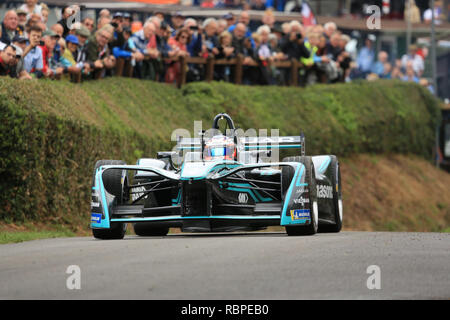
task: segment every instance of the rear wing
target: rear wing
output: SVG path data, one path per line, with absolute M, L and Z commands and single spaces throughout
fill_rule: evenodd
M 302 149 L 302 153 L 305 148 L 305 138 L 303 134 L 300 136 L 289 136 L 267 137 L 245 137 L 241 138 L 241 142 L 244 146 L 246 150 L 265 149 L 270 149 L 277 148 L 281 149 L 298 148 Z
M 239 143 L 244 146 L 245 150 L 264 150 L 277 148 L 280 149 L 286 149 L 297 148 L 301 149 L 301 154 L 305 156 L 305 137 L 303 133 L 299 136 L 292 136 L 258 137 L 242 137 L 238 138 Z M 202 138 L 181 138 L 181 136 L 178 140 L 177 145 L 178 150 L 195 151 L 202 151 Z

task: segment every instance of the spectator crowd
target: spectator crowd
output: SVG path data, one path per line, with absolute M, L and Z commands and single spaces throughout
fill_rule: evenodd
M 249 13 L 243 9 L 239 15 L 225 14 L 219 19 L 209 18 L 200 21 L 177 12 L 169 16 L 161 12 L 156 12 L 144 21 L 134 20 L 130 14 L 118 12 L 112 13 L 106 9 L 100 11 L 97 17 L 83 16 L 79 6 L 67 6 L 61 9 L 61 18 L 56 24 L 48 25 L 49 8 L 43 3 L 38 4 L 36 0 L 27 0 L 25 4 L 14 10 L 7 11 L 3 18 L 0 33 L 0 75 L 22 79 L 43 78 L 58 79 L 65 75 L 80 75 L 85 80 L 114 76 L 118 59 L 126 59 L 133 67 L 133 77 L 175 84 L 179 84 L 182 71 L 186 74 L 186 81 L 199 81 L 205 78 L 205 65 L 188 63 L 187 70 L 181 70 L 180 57 L 198 57 L 230 60 L 239 56 L 242 60 L 242 83 L 262 85 L 287 85 L 291 78 L 292 69 L 275 67 L 277 61 L 298 61 L 301 66 L 299 70 L 299 81 L 301 85 L 320 83 L 349 82 L 353 79 L 397 79 L 425 83 L 422 79 L 426 50 L 413 46 L 403 58 L 393 61 L 386 52 L 375 53 L 375 36 L 368 35 L 364 45 L 359 51 L 354 39 L 339 30 L 334 22 L 304 25 L 296 20 L 277 24 L 272 9 L 265 9 L 260 22 L 250 21 Z M 233 64 L 214 65 L 213 79 L 232 82 L 236 71 Z

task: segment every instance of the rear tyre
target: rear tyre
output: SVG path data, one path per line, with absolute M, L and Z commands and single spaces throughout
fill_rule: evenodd
M 126 200 L 127 196 L 124 192 L 124 187 L 122 184 L 122 170 L 117 169 L 117 170 L 112 169 L 104 172 L 102 178 L 105 189 L 110 193 L 116 197 L 118 203 L 122 203 Z M 98 239 L 106 240 L 119 239 L 123 239 L 127 228 L 127 223 L 122 223 L 114 222 L 110 224 L 110 229 L 92 229 L 93 236 Z M 126 165 L 125 161 L 117 160 L 100 160 L 96 162 L 94 169 L 94 180 L 95 178 L 95 173 L 100 166 L 109 165 Z
M 311 223 L 308 225 L 303 225 L 295 226 L 291 225 L 285 227 L 288 236 L 314 235 L 318 229 L 318 209 L 317 194 L 315 174 L 314 166 L 311 157 L 307 156 L 298 156 L 294 157 L 288 157 L 281 160 L 284 162 L 301 162 L 305 167 L 305 171 L 306 175 L 305 182 L 308 183 L 309 193 Z M 282 167 L 282 184 L 283 200 L 295 173 L 294 169 L 290 167 Z
M 333 198 L 334 210 L 335 224 L 328 224 L 320 225 L 319 232 L 328 233 L 335 233 L 340 232 L 342 227 L 343 213 L 342 191 L 341 184 L 341 178 L 339 162 L 337 156 L 331 156 L 331 164 L 330 164 L 332 172 L 331 176 L 333 189 Z

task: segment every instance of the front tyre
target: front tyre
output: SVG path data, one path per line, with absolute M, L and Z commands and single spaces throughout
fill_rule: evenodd
M 123 191 L 122 176 L 122 170 L 117 170 L 112 169 L 105 172 L 102 178 L 104 185 L 106 190 L 117 198 L 119 202 L 125 201 L 126 196 Z M 127 223 L 112 222 L 109 229 L 92 229 L 93 236 L 97 239 L 108 240 L 119 239 L 123 239 L 125 235 L 127 227 Z M 100 160 L 95 163 L 94 169 L 94 180 L 95 178 L 95 174 L 98 168 L 105 165 L 126 165 L 125 161 L 117 160 Z
M 338 158 L 335 156 L 331 156 L 331 164 L 330 164 L 332 172 L 331 177 L 331 181 L 333 189 L 333 199 L 335 224 L 325 224 L 320 226 L 319 232 L 330 233 L 335 233 L 340 232 L 342 228 L 343 214 L 343 207 L 342 194 L 341 179 L 340 168 Z
M 317 233 L 318 227 L 318 208 L 317 193 L 315 173 L 314 164 L 313 166 L 312 158 L 308 156 L 297 156 L 293 157 L 288 157 L 281 160 L 284 162 L 301 162 L 305 167 L 305 175 L 306 173 L 305 181 L 308 185 L 309 191 L 310 211 L 311 223 L 307 225 L 302 225 L 296 226 L 290 225 L 285 227 L 288 236 L 294 236 L 313 235 Z M 288 186 L 287 186 L 294 177 L 295 171 L 290 167 L 282 167 L 282 188 L 283 192 L 287 192 Z

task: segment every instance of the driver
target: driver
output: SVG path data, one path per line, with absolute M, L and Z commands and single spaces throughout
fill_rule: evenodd
M 222 135 L 218 135 L 213 137 L 205 143 L 204 156 L 205 154 L 205 160 L 217 160 L 217 159 L 221 160 L 225 159 L 226 160 L 236 160 L 236 145 L 233 140 L 233 139 Z

